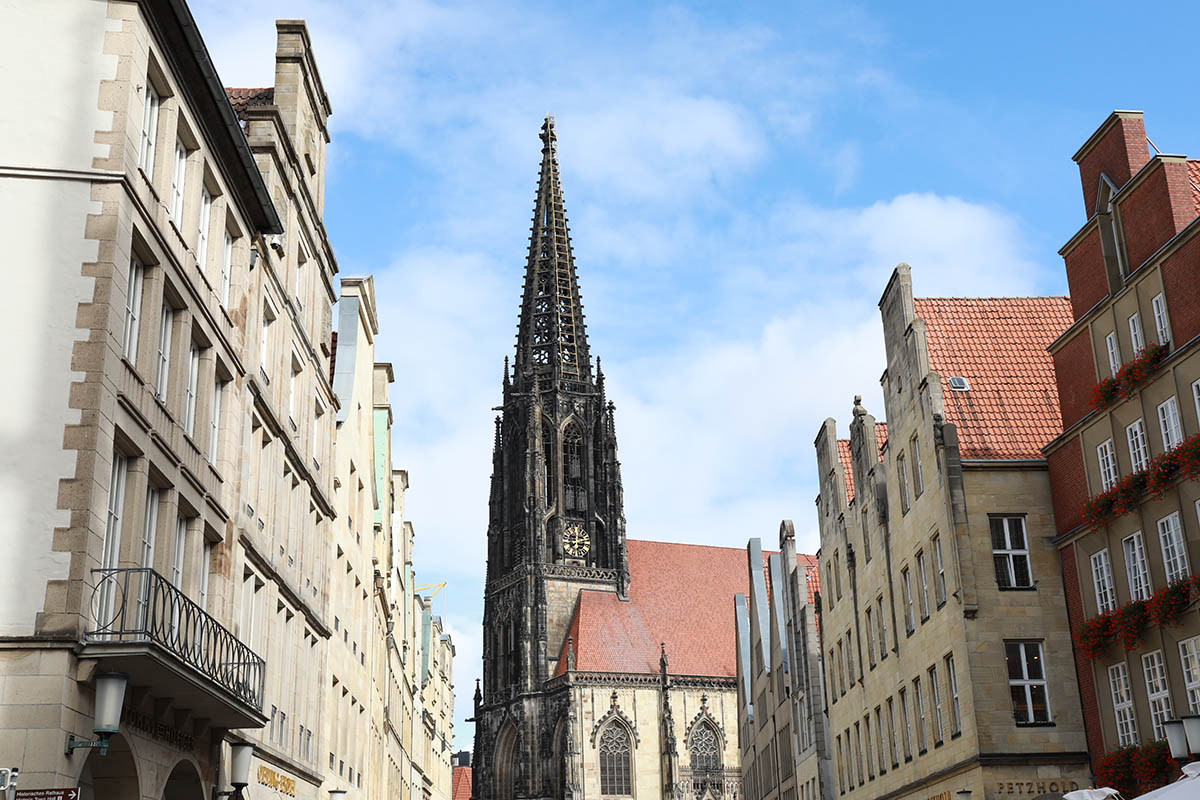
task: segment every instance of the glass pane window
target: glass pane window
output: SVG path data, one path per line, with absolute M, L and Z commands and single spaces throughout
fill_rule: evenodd
M 1171 340 L 1166 311 L 1165 300 L 1163 293 L 1159 293 L 1152 298 L 1152 307 L 1156 332 L 1157 342 L 1161 344 L 1169 344 Z
M 690 760 L 692 769 L 701 771 L 719 769 L 721 764 L 721 755 L 718 737 L 713 727 L 708 722 L 702 722 L 693 730 L 690 746 Z
M 916 709 L 917 740 L 918 752 L 923 754 L 927 749 L 926 718 L 926 710 L 924 693 L 922 689 L 920 678 L 913 679 L 913 694 L 915 699 Z
M 877 597 L 877 617 L 879 629 L 879 645 L 880 659 L 886 659 L 887 655 L 887 631 L 886 618 L 884 614 L 884 605 L 883 596 Z
M 1179 514 L 1175 512 L 1159 520 L 1157 524 L 1162 550 L 1167 583 L 1174 582 L 1186 577 L 1189 573 L 1187 558 Z
M 935 587 L 935 594 L 937 602 L 939 606 L 945 603 L 947 599 L 947 589 L 944 562 L 940 537 L 935 536 L 932 541 L 934 556 L 934 565 L 936 570 Z
M 1200 714 L 1200 635 L 1183 641 L 1179 643 L 1185 687 L 1190 714 Z
M 904 593 L 904 618 L 906 631 L 911 634 L 914 629 L 914 612 L 910 572 L 906 567 L 902 572 L 902 581 Z
M 935 743 L 941 743 L 943 739 L 943 717 L 941 693 L 937 677 L 936 664 L 928 669 L 928 679 L 932 705 L 932 714 L 933 734 Z
M 923 491 L 923 484 L 922 465 L 920 453 L 918 436 L 914 435 L 910 442 L 910 450 L 912 454 L 913 488 L 915 497 L 919 497 Z
M 868 650 L 869 666 L 874 667 L 876 663 L 876 645 L 877 641 L 876 637 L 874 616 L 873 609 L 868 607 L 865 612 L 867 627 Z
M 174 164 L 171 193 L 171 217 L 177 226 L 181 224 L 183 215 L 186 186 L 187 150 L 181 141 L 177 140 L 175 145 Z
M 888 719 L 888 725 L 891 753 L 892 766 L 895 767 L 899 765 L 899 750 L 897 736 L 897 731 L 894 702 L 893 698 L 889 697 L 887 701 Z
M 881 775 L 886 772 L 887 756 L 886 746 L 884 736 L 882 710 L 881 706 L 876 706 L 875 711 L 875 726 L 876 728 L 878 771 Z
M 852 640 L 852 630 L 847 628 L 846 637 L 847 671 L 848 673 L 848 683 L 852 686 L 855 680 L 854 651 Z
M 1182 442 L 1183 437 L 1176 399 L 1173 395 L 1163 403 L 1159 405 L 1157 409 L 1164 450 L 1172 450 Z
M 920 607 L 922 620 L 928 619 L 930 613 L 928 583 L 926 571 L 924 552 L 917 554 L 916 560 L 920 584 Z
M 913 755 L 912 750 L 912 727 L 909 700 L 906 689 L 901 689 L 899 693 L 903 725 L 902 731 L 903 735 L 904 756 L 906 761 L 911 760 Z
M 1191 385 L 1194 403 L 1198 418 L 1200 418 L 1200 380 L 1197 380 Z
M 233 253 L 233 236 L 226 230 L 224 234 L 219 292 L 219 296 L 222 307 L 228 304 L 231 280 Z
M 185 432 L 191 437 L 194 433 L 196 410 L 196 399 L 198 388 L 198 383 L 200 352 L 199 347 L 193 342 L 190 352 L 189 361 L 189 368 L 185 395 L 184 426 Z
M 1144 340 L 1139 316 L 1136 312 L 1128 318 L 1128 324 L 1133 351 L 1135 356 L 1140 355 L 1144 349 Z
M 899 482 L 900 497 L 902 509 L 902 513 L 906 513 L 909 508 L 909 499 L 908 476 L 905 455 L 902 453 L 897 456 L 896 465 Z
M 1123 661 L 1109 667 L 1108 672 L 1119 746 L 1123 747 L 1138 744 L 1137 729 L 1127 667 Z
M 123 355 L 128 361 L 136 363 L 139 333 L 139 325 L 143 291 L 144 273 L 144 267 L 136 257 L 131 260 L 128 277 L 125 315 Z
M 1138 419 L 1126 428 L 1127 438 L 1133 471 L 1137 472 L 1146 469 L 1149 463 L 1149 452 L 1142 419 Z
M 209 231 L 211 219 L 212 197 L 206 186 L 202 188 L 200 211 L 198 225 L 196 255 L 198 267 L 207 276 L 207 260 Z
M 147 79 L 146 86 L 146 98 L 143 110 L 143 121 L 139 155 L 139 165 L 149 179 L 153 180 L 157 128 L 161 98 Z
M 600 766 L 601 794 L 605 796 L 632 796 L 631 779 L 631 751 L 629 734 L 623 726 L 616 723 L 608 725 L 601 734 L 598 743 Z
M 1106 491 L 1116 484 L 1118 475 L 1112 440 L 1108 439 L 1097 446 L 1097 455 L 1101 486 L 1101 491 Z
M 174 312 L 169 305 L 164 302 L 161 313 L 160 332 L 157 362 L 156 387 L 155 386 L 156 395 L 161 401 L 166 402 L 169 385 L 170 354 L 172 343 Z
M 1119 371 L 1121 366 L 1121 361 L 1118 346 L 1117 337 L 1115 331 L 1106 335 L 1105 341 L 1110 371 L 1110 375 L 1115 377 Z
M 1005 653 L 1014 718 L 1017 724 L 1046 723 L 1051 721 L 1041 643 L 1034 641 L 1005 641 Z
M 1173 718 L 1162 650 L 1157 650 L 1142 656 L 1142 666 L 1145 679 L 1153 729 L 1153 738 L 1157 740 L 1165 738 L 1165 722 Z
M 1142 535 L 1140 531 L 1122 540 L 1131 599 L 1136 600 L 1147 600 L 1151 595 L 1151 586 L 1144 546 Z
M 953 654 L 949 654 L 944 658 L 951 701 L 952 722 L 953 724 L 952 731 L 955 735 L 961 732 L 961 716 L 959 700 L 959 695 L 956 677 L 954 659 Z
M 1023 517 L 991 517 L 989 521 L 997 585 L 1002 589 L 1013 588 L 1031 588 L 1033 584 L 1030 567 L 1030 561 Z
M 1115 591 L 1113 583 L 1110 558 L 1108 548 L 1091 555 L 1090 560 L 1098 613 L 1104 613 L 1115 609 L 1117 605 Z

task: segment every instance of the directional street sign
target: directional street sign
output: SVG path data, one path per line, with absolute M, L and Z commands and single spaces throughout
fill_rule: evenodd
M 52 789 L 17 789 L 15 797 L 15 800 L 78 800 L 80 792 L 78 788 L 54 788 Z

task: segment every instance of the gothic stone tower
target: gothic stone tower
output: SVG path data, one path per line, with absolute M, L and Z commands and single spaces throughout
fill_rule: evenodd
M 563 798 L 576 793 L 569 777 L 575 746 L 567 739 L 568 695 L 551 682 L 560 657 L 573 658 L 569 644 L 564 648 L 567 626 L 580 589 L 611 591 L 624 599 L 629 583 L 621 484 L 611 403 L 607 402 L 598 360 L 593 374 L 559 177 L 554 119 L 548 116 L 541 130 L 542 156 L 520 313 L 514 374 L 505 361 L 502 415 L 497 417 L 491 485 L 484 620 L 483 687 L 476 690 L 475 799 Z

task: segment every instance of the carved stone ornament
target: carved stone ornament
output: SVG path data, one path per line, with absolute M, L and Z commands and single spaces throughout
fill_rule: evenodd
M 623 723 L 631 735 L 635 748 L 641 741 L 635 725 L 621 710 L 618 705 L 617 690 L 612 691 L 610 709 L 597 722 L 593 728 L 591 737 L 593 748 L 597 745 L 598 737 L 601 731 L 613 720 L 618 720 Z

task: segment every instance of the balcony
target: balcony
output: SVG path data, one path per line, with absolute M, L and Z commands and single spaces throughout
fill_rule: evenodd
M 262 712 L 266 662 L 164 577 L 149 568 L 93 569 L 96 580 L 91 603 L 91 623 L 83 636 L 80 657 L 99 660 L 100 670 L 126 673 L 131 687 L 146 687 L 158 701 L 169 701 L 174 710 L 188 710 L 194 718 L 206 719 L 214 726 L 232 728 L 261 728 L 267 721 Z
M 741 777 L 740 770 L 728 769 L 695 769 L 681 767 L 675 787 L 674 797 L 684 800 L 700 800 L 704 798 L 719 798 L 723 800 L 736 800 L 740 797 Z

